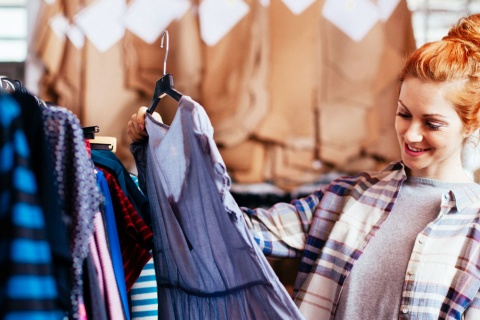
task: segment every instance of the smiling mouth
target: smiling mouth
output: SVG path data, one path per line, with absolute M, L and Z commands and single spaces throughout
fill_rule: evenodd
M 428 150 L 429 149 L 422 149 L 411 147 L 410 145 L 406 144 L 407 148 L 411 151 L 416 152 L 420 152 Z
M 406 154 L 413 157 L 417 157 L 422 155 L 430 150 L 431 150 L 431 148 L 423 149 L 413 147 L 405 143 L 405 150 Z

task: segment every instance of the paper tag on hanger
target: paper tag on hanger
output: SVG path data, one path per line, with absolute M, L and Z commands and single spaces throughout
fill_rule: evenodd
M 299 15 L 316 1 L 317 0 L 282 0 L 282 1 L 295 15 Z
M 207 45 L 212 46 L 216 45 L 250 10 L 248 4 L 241 0 L 205 0 L 200 3 L 199 8 L 200 33 L 202 39 Z
M 74 46 L 78 49 L 79 49 L 83 48 L 85 41 L 85 37 L 82 31 L 75 25 L 71 25 L 69 29 L 67 31 L 67 36 Z
M 53 31 L 60 39 L 64 39 L 67 32 L 69 28 L 69 22 L 67 18 L 64 15 L 60 14 L 56 14 L 56 15 L 49 19 L 49 26 Z
M 161 34 L 169 25 L 173 20 L 181 18 L 191 6 L 190 0 L 136 0 L 128 7 L 125 20 L 126 28 L 147 43 L 151 44 L 155 42 Z
M 124 0 L 99 0 L 81 10 L 74 18 L 75 23 L 82 31 L 90 42 L 101 52 L 105 52 L 122 39 L 125 33 L 125 28 L 122 19 L 126 10 L 126 4 Z
M 377 5 L 378 6 L 380 19 L 383 21 L 387 21 L 396 8 L 400 2 L 400 0 L 378 0 Z
M 360 42 L 379 20 L 379 9 L 371 1 L 365 0 L 326 0 L 322 12 L 323 17 L 324 17 L 334 25 L 355 41 Z

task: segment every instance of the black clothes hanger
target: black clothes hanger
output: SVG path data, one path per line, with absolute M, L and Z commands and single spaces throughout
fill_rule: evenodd
M 82 127 L 83 132 L 85 140 L 86 139 L 94 139 L 95 137 L 95 133 L 98 133 L 99 131 L 99 126 L 89 126 L 87 127 Z
M 166 63 L 168 55 L 169 47 L 169 35 L 167 30 L 165 30 L 162 35 L 161 42 L 161 49 L 164 45 L 164 39 L 166 35 L 166 50 L 165 52 L 163 70 L 164 68 L 164 74 L 162 78 L 158 79 L 155 86 L 154 91 L 153 97 L 149 105 L 147 112 L 151 114 L 153 113 L 161 98 L 167 95 L 171 97 L 177 101 L 179 101 L 182 96 L 182 94 L 174 88 L 174 82 L 173 75 L 166 73 Z

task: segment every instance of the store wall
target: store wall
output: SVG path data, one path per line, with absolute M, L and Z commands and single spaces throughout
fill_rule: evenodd
M 341 26 L 350 15 L 370 19 L 355 12 L 362 8 L 338 8 L 338 2 L 321 0 L 304 2 L 274 0 L 270 1 L 246 0 L 226 1 L 222 12 L 207 6 L 208 2 L 191 1 L 189 7 L 181 8 L 182 1 L 171 2 L 171 6 L 158 8 L 158 14 L 149 15 L 147 11 L 143 11 L 144 24 L 134 24 L 133 9 L 139 10 L 139 2 L 62 0 L 49 5 L 43 0 L 32 44 L 36 56 L 45 67 L 38 83 L 41 97 L 67 107 L 77 114 L 84 126 L 99 125 L 102 135 L 112 135 L 118 138 L 118 155 L 128 167 L 133 168 L 125 127 L 131 114 L 151 100 L 155 82 L 163 73 L 164 49 L 160 48 L 159 25 L 150 25 L 151 31 L 144 28 L 150 16 L 160 19 L 177 14 L 165 27 L 170 33 L 170 47 L 167 68 L 174 76 L 176 89 L 200 102 L 205 107 L 215 129 L 215 137 L 233 180 L 240 183 L 272 182 L 283 189 L 290 190 L 307 183 L 314 183 L 326 170 L 339 169 L 344 171 L 374 169 L 398 157 L 396 139 L 393 133 L 393 114 L 396 107 L 396 78 L 405 55 L 415 47 L 410 13 L 405 1 L 399 1 L 386 16 L 380 17 L 374 2 L 368 7 L 373 17 L 362 35 L 349 35 Z M 89 30 L 87 11 L 100 3 L 109 7 L 109 16 L 118 20 L 96 19 L 104 24 L 95 31 Z M 167 97 L 162 100 L 157 109 L 168 124 L 176 112 L 176 102 Z M 123 30 L 120 38 L 109 46 L 94 37 L 107 28 Z M 326 8 L 343 13 L 338 17 L 327 17 Z M 119 26 L 120 17 L 130 17 L 125 26 Z M 58 17 L 62 17 L 63 29 L 58 27 Z M 228 26 L 220 23 L 227 20 L 236 22 Z M 80 44 L 78 32 L 84 35 L 84 42 Z M 222 13 L 230 19 L 219 19 Z M 218 17 L 219 25 L 211 27 Z M 219 35 L 221 28 L 229 31 Z

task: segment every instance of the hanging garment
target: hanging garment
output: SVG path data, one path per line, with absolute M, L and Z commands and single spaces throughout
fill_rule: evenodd
M 115 176 L 117 182 L 134 207 L 141 216 L 147 225 L 150 225 L 150 210 L 147 198 L 138 187 L 130 174 L 121 161 L 114 152 L 105 150 L 91 150 L 91 156 L 94 164 L 99 167 L 106 170 Z
M 158 309 L 157 286 L 155 274 L 154 261 L 152 256 L 143 269 L 135 283 L 130 290 L 131 310 L 132 308 L 131 319 L 134 320 L 153 320 L 158 319 Z M 130 174 L 131 179 L 135 184 L 140 192 L 139 181 L 137 175 Z
M 49 244 L 52 251 L 53 273 L 56 281 L 58 293 L 58 297 L 62 310 L 71 310 L 71 305 L 69 295 L 72 289 L 71 276 L 72 257 L 70 252 L 67 228 L 62 220 L 60 204 L 58 201 L 58 189 L 54 182 L 54 167 L 53 162 L 52 149 L 46 138 L 44 131 L 44 125 L 42 115 L 42 109 L 37 98 L 28 92 L 18 80 L 12 80 L 16 85 L 15 91 L 10 94 L 15 99 L 21 110 L 21 117 L 27 142 L 34 161 L 31 162 L 31 167 L 36 179 L 39 199 L 39 204 L 42 208 L 44 213 L 46 233 Z
M 108 319 L 115 320 L 122 320 L 126 318 L 123 312 L 122 302 L 115 277 L 112 261 L 108 250 L 104 222 L 102 215 L 99 211 L 94 218 L 94 233 L 90 240 L 89 244 L 92 255 L 99 279 L 100 291 L 109 315 Z
M 154 256 L 158 289 L 159 319 L 304 319 L 271 268 L 265 257 L 249 234 L 241 212 L 229 192 L 230 180 L 219 152 L 213 140 L 213 129 L 203 107 L 184 95 L 180 100 L 178 110 L 170 127 L 156 121 L 149 114 L 146 120 L 146 127 L 149 137 L 145 155 L 147 160 L 145 172 L 138 177 L 146 179 L 146 187 L 153 219 L 152 224 L 154 235 Z M 137 166 L 141 166 L 142 155 L 137 160 Z
M 23 128 L 20 107 L 12 97 L 0 94 L 0 125 L 1 129 L 0 142 L 0 265 L 2 272 L 0 278 L 0 318 L 5 320 L 24 319 L 42 319 L 49 320 L 62 319 L 64 314 L 58 303 L 58 293 L 53 270 L 51 249 L 47 238 L 44 214 L 40 202 L 36 179 L 31 164 L 33 158 Z
M 111 196 L 108 183 L 102 171 L 98 167 L 96 172 L 97 182 L 105 200 L 103 210 L 103 216 L 109 252 L 110 257 L 111 257 L 113 273 L 117 286 L 117 290 L 120 296 L 122 303 L 122 307 L 126 314 L 128 314 L 128 301 L 122 257 L 121 249 L 118 231 L 115 218 L 115 213 L 113 205 L 113 200 Z
M 73 283 L 70 295 L 73 317 L 78 318 L 84 306 L 82 302 L 83 290 L 83 263 L 88 254 L 89 248 L 89 239 L 93 232 L 93 217 L 98 212 L 103 199 L 97 185 L 93 164 L 87 150 L 84 139 L 82 127 L 77 117 L 70 111 L 61 107 L 51 106 L 42 108 L 45 135 L 52 148 L 56 184 L 58 188 L 58 199 L 62 212 L 62 216 L 70 233 L 72 258 L 73 262 Z
M 112 203 L 114 208 L 117 230 L 120 243 L 125 279 L 124 280 L 126 285 L 125 289 L 127 293 L 140 274 L 145 265 L 151 257 L 150 251 L 152 246 L 152 239 L 153 235 L 151 230 L 145 223 L 133 206 L 118 184 L 114 176 L 104 169 L 99 168 L 105 177 L 109 186 Z
M 132 311 L 131 316 L 131 320 L 153 320 L 158 319 L 158 309 L 157 284 L 155 274 L 154 263 L 153 256 L 145 266 L 137 280 L 130 290 L 131 307 Z

